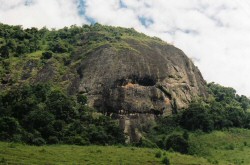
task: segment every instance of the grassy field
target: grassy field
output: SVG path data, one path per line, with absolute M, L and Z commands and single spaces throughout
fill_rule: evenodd
M 85 146 L 63 145 L 57 145 L 43 146 L 39 147 L 13 143 L 0 142 L 0 164 L 45 164 L 49 165 L 54 164 L 92 164 L 105 165 L 109 164 L 120 165 L 141 165 L 162 164 L 161 162 L 164 157 L 168 157 L 172 165 L 206 165 L 210 164 L 229 165 L 250 165 L 250 130 L 240 129 L 231 129 L 226 131 L 215 131 L 209 134 L 201 133 L 190 133 L 190 139 L 191 149 L 194 155 L 193 156 L 170 152 L 162 151 L 164 150 L 145 148 L 113 146 Z M 155 154 L 160 151 L 162 154 L 161 158 L 156 158 Z
M 162 151 L 162 158 L 155 158 L 155 153 L 161 151 L 157 149 L 140 148 L 130 147 L 108 146 L 83 146 L 61 145 L 44 146 L 40 147 L 9 143 L 0 142 L 0 164 L 48 164 L 46 165 L 55 164 L 88 164 L 107 165 L 111 164 L 118 165 L 143 165 L 162 164 L 161 161 L 163 157 L 167 156 L 170 160 L 171 164 L 209 164 L 207 160 L 203 158 L 200 158 L 187 155 L 183 155 L 176 153 L 171 153 Z
M 226 165 L 230 164 L 243 165 L 250 165 L 250 130 L 242 129 L 230 129 L 226 131 L 215 131 L 209 134 L 200 133 L 191 134 L 190 141 L 197 156 L 206 158 L 208 161 L 214 164 L 221 164 Z

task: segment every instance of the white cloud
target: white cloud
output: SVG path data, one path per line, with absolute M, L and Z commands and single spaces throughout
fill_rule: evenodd
M 80 25 L 83 23 L 88 23 L 83 18 L 79 16 L 77 8 L 76 0 L 34 0 L 28 5 L 26 5 L 27 0 L 0 0 L 1 7 L 0 8 L 0 22 L 16 25 L 17 24 L 22 25 L 25 27 L 29 27 L 33 26 L 37 27 L 41 27 L 45 26 L 53 28 L 57 28 L 67 26 L 74 24 Z
M 34 0 L 31 5 L 25 6 L 25 0 L 0 0 L 0 22 L 11 24 L 20 24 L 26 27 L 34 26 L 41 27 L 46 25 L 48 27 L 61 27 L 73 24 L 80 24 L 88 22 L 84 18 L 90 18 L 102 24 L 129 27 L 133 27 L 137 30 L 152 36 L 157 36 L 170 43 L 172 43 L 183 50 L 187 55 L 193 59 L 203 74 L 204 78 L 210 82 L 214 81 L 226 86 L 232 86 L 241 94 L 250 95 L 250 60 L 250 2 L 247 0 L 237 0 L 233 1 L 223 0 L 218 0 L 214 1 L 208 0 L 134 0 L 85 0 L 85 7 L 84 12 L 86 17 L 80 17 L 77 8 L 77 0 Z M 147 24 L 145 27 L 141 21 Z

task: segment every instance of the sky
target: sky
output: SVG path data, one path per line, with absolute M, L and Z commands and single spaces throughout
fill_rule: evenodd
M 21 25 L 25 28 L 32 27 L 36 27 L 41 28 L 45 26 L 49 28 L 61 28 L 66 26 L 99 23 L 107 25 L 118 26 L 133 28 L 150 36 L 156 36 L 169 43 L 183 50 L 188 57 L 192 59 L 195 64 L 200 70 L 207 82 L 215 82 L 225 86 L 233 87 L 240 94 L 250 96 L 250 1 L 246 0 L 149 0 L 0 0 L 0 22 L 13 25 Z

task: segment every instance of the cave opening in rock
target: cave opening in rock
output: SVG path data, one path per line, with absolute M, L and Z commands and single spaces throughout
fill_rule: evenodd
M 126 77 L 128 78 L 123 78 L 119 79 L 114 82 L 115 86 L 124 86 L 130 83 L 135 84 L 137 84 L 143 86 L 154 86 L 156 84 L 156 80 L 153 78 L 149 76 L 143 76 L 134 75 L 130 76 Z
M 129 81 L 132 83 L 141 85 L 142 86 L 154 86 L 156 84 L 156 80 L 153 78 L 147 75 L 144 76 L 132 75 L 133 76 L 129 77 Z
M 146 77 L 138 79 L 138 84 L 142 86 L 154 86 L 156 83 L 154 79 L 150 77 Z

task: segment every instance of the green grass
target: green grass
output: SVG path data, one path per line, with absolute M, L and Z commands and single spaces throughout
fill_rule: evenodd
M 112 164 L 117 165 L 121 164 L 125 165 L 128 164 L 137 165 L 144 164 L 142 165 L 153 164 L 161 164 L 161 160 L 166 156 L 168 157 L 172 165 L 206 165 L 210 164 L 229 165 L 229 164 L 236 165 L 250 165 L 250 130 L 242 129 L 230 129 L 226 131 L 215 131 L 209 134 L 200 132 L 190 133 L 190 143 L 194 155 L 183 155 L 178 153 L 162 151 L 158 149 L 115 146 L 86 146 L 64 145 L 57 145 L 43 146 L 39 147 L 13 143 L 0 142 L 0 164 L 96 164 L 101 165 Z M 155 154 L 160 151 L 162 154 L 161 158 L 157 158 Z
M 197 156 L 201 156 L 207 159 L 211 162 L 215 164 L 230 164 L 245 165 L 249 165 L 250 163 L 250 130 L 244 129 L 230 129 L 226 131 L 215 131 L 209 134 L 201 134 L 197 133 L 191 135 L 190 140 L 192 145 L 196 150 L 196 154 Z
M 120 165 L 118 164 L 127 165 L 134 165 L 161 164 L 162 157 L 167 156 L 170 160 L 171 164 L 203 164 L 201 165 L 209 164 L 206 159 L 187 155 L 183 155 L 176 153 L 172 153 L 161 151 L 163 156 L 160 158 L 155 158 L 155 153 L 160 151 L 157 149 L 142 148 L 130 147 L 108 146 L 85 146 L 63 145 L 58 145 L 44 146 L 38 147 L 19 144 L 11 143 L 0 142 L 0 164 L 19 164 L 96 164 L 100 165 L 102 164 L 106 165 L 109 164 Z

